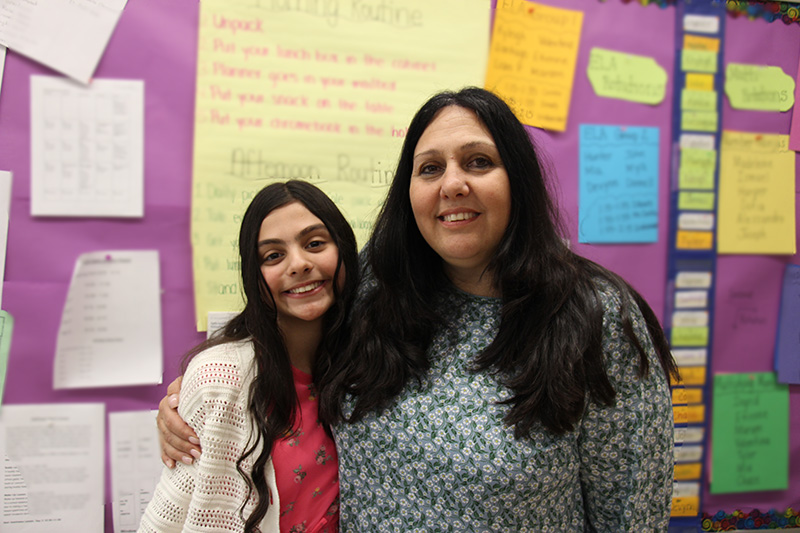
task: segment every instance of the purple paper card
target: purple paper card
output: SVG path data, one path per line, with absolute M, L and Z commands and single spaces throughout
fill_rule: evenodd
M 784 274 L 775 351 L 775 363 L 778 383 L 795 384 L 800 384 L 800 327 L 797 326 L 800 322 L 800 265 L 788 264 Z

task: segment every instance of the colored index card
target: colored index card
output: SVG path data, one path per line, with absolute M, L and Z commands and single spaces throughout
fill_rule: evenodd
M 749 373 L 745 374 L 718 374 L 714 376 L 712 408 L 712 476 L 710 490 L 712 494 L 788 489 L 788 457 L 789 397 L 787 385 L 777 383 L 775 373 Z
M 684 89 L 681 93 L 681 108 L 684 110 L 690 110 L 713 111 L 716 109 L 717 101 L 717 92 L 712 90 L 702 90 Z
M 779 67 L 733 63 L 729 63 L 726 68 L 726 72 L 724 89 L 731 106 L 736 109 L 780 112 L 789 110 L 794 104 L 795 81 Z
M 800 265 L 787 264 L 785 269 L 782 288 L 775 352 L 776 367 L 779 383 L 800 384 L 800 336 L 798 336 L 798 324 L 800 324 Z
M 655 242 L 657 238 L 658 220 L 658 128 L 590 125 L 580 125 L 580 175 L 579 242 L 588 243 Z
M 795 254 L 795 153 L 788 149 L 788 136 L 724 131 L 721 138 L 718 222 L 718 252 L 724 254 Z
M 689 189 L 712 190 L 714 187 L 714 182 L 716 163 L 716 150 L 711 150 L 688 148 L 683 148 L 681 154 L 679 168 L 679 189 Z
M 689 90 L 713 91 L 714 83 L 714 78 L 712 74 L 693 73 L 686 73 L 685 84 L 685 88 Z
M 681 53 L 681 70 L 686 71 L 712 73 L 717 72 L 717 63 L 718 53 L 712 51 L 684 49 Z
M 564 131 L 566 127 L 582 26 L 583 12 L 552 7 L 522 0 L 504 0 L 497 5 L 484 87 L 496 93 L 506 101 L 524 124 L 556 131 Z M 460 13 L 463 9 L 460 3 L 455 3 L 453 9 Z M 449 44 L 448 49 L 455 49 Z
M 678 204 L 679 209 L 684 210 L 709 211 L 714 209 L 715 193 L 711 192 L 680 191 L 679 195 Z
M 599 96 L 607 97 L 654 105 L 662 102 L 666 91 L 667 75 L 665 70 L 651 57 L 619 52 L 595 47 L 591 49 L 589 63 L 587 69 L 587 75 L 595 92 Z

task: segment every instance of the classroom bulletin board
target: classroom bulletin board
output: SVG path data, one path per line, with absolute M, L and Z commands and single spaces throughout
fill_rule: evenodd
M 2 404 L 104 402 L 108 412 L 154 409 L 166 390 L 166 384 L 180 373 L 181 354 L 206 337 L 196 326 L 191 237 L 191 217 L 196 67 L 200 5 L 198 0 L 129 0 L 93 77 L 97 78 L 144 80 L 145 121 L 144 136 L 144 217 L 131 219 L 46 217 L 31 217 L 30 97 L 31 76 L 59 74 L 9 50 L 0 92 L 0 169 L 13 171 L 12 193 L 2 308 L 14 317 L 15 325 Z M 527 128 L 546 156 L 548 167 L 557 177 L 557 197 L 573 249 L 622 275 L 644 295 L 661 319 L 665 318 L 669 228 L 674 86 L 672 82 L 676 69 L 676 6 L 612 0 L 540 0 L 538 4 L 583 12 L 581 34 L 564 130 Z M 53 390 L 53 357 L 59 324 L 76 258 L 85 252 L 108 250 L 159 250 L 164 383 L 159 386 Z M 657 128 L 658 215 L 653 242 L 629 244 L 586 244 L 579 242 L 579 144 L 582 124 Z M 800 265 L 800 255 L 734 255 L 718 255 L 709 374 L 772 372 L 782 277 L 787 265 Z M 724 62 L 774 65 L 796 80 L 800 53 L 800 24 L 729 15 L 725 19 Z M 651 57 L 667 73 L 666 94 L 659 104 L 644 104 L 597 96 L 586 73 L 593 47 Z M 800 387 L 789 386 L 789 469 L 787 490 L 715 494 L 704 484 L 701 511 L 712 516 L 723 513 L 800 509 Z M 733 109 L 722 94 L 720 129 L 771 134 L 789 134 L 792 112 L 758 112 Z M 106 532 L 112 532 L 109 469 L 106 464 Z M 794 153 L 795 174 L 800 170 L 800 158 Z M 710 454 L 704 456 L 706 473 L 710 470 Z M 457 25 L 458 13 L 451 14 Z

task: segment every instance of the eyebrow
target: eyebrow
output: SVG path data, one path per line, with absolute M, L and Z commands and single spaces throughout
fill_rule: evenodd
M 495 144 L 490 143 L 482 141 L 474 141 L 463 144 L 458 148 L 461 150 L 466 150 L 471 149 L 477 147 L 488 147 L 496 150 L 497 148 Z M 441 151 L 437 149 L 430 149 L 415 155 L 413 159 L 415 160 L 420 157 L 437 154 Z
M 301 238 L 309 234 L 314 232 L 323 230 L 327 232 L 327 228 L 323 223 L 311 225 L 305 228 L 298 233 L 297 238 Z M 281 239 L 263 239 L 265 240 L 258 241 L 257 245 L 259 248 L 266 245 L 278 244 L 282 244 L 286 242 Z

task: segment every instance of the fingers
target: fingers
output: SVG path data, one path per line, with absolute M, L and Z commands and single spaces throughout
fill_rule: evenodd
M 183 375 L 179 376 L 168 385 L 167 391 L 167 395 L 178 395 L 180 391 L 182 380 L 182 376 Z
M 181 377 L 169 384 L 168 395 L 163 398 L 159 404 L 157 423 L 162 462 L 169 468 L 173 468 L 178 460 L 187 464 L 191 464 L 195 459 L 200 457 L 201 450 L 199 446 L 200 442 L 192 428 L 183 421 L 177 411 L 178 401 L 178 394 L 180 387 Z

